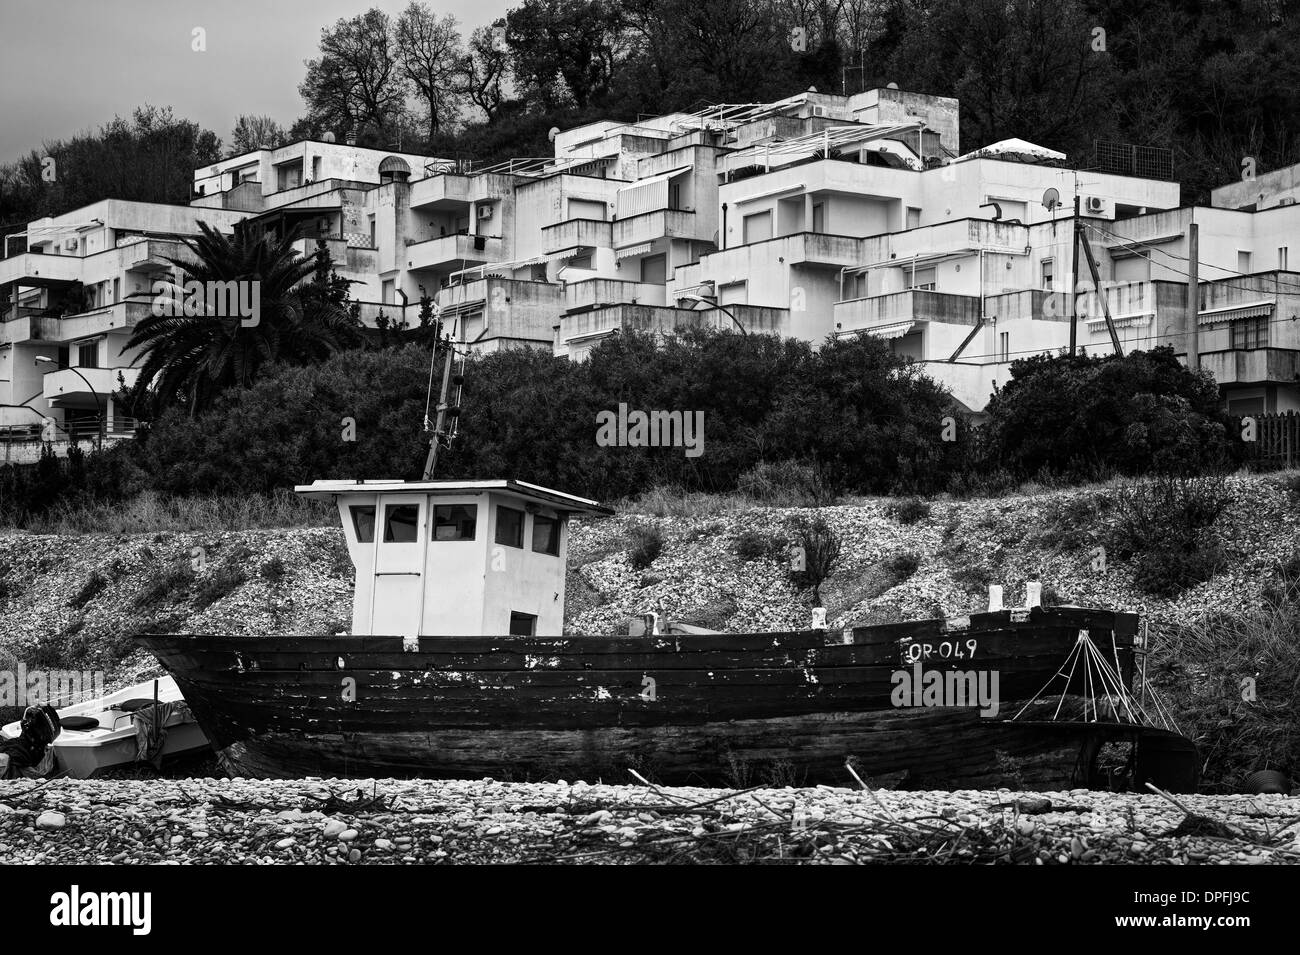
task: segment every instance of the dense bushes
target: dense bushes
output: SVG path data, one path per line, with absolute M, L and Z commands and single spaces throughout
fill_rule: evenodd
M 1209 374 L 1195 374 L 1181 364 L 1170 347 L 1116 357 L 1035 356 L 1011 363 L 1011 381 L 991 399 L 981 456 L 989 467 L 996 463 L 1023 479 L 1045 474 L 1066 475 L 1075 479 L 1090 479 L 1109 474 L 1197 473 L 1226 463 L 1232 456 L 1216 384 Z
M 813 500 L 832 490 L 886 491 L 921 474 L 941 475 L 947 447 L 938 437 L 949 403 L 943 391 L 872 338 L 832 343 L 815 353 L 805 342 L 697 331 L 668 341 L 629 333 L 603 343 L 587 362 L 573 362 L 534 350 L 509 351 L 478 357 L 467 366 L 459 440 L 439 458 L 439 478 L 516 477 L 605 499 L 633 495 L 662 484 L 707 491 L 733 490 L 741 483 L 753 495 L 772 498 L 780 491 Z M 431 355 L 427 349 L 409 347 L 382 352 L 349 350 L 313 367 L 276 368 L 248 389 L 223 393 L 209 412 L 191 418 L 172 411 L 157 419 L 137 455 L 156 489 L 172 493 L 264 493 L 321 478 L 418 478 L 428 442 L 422 430 Z M 703 413 L 702 453 L 689 455 L 678 430 L 676 446 L 601 446 L 596 442 L 599 412 L 618 412 L 621 404 L 629 411 Z M 798 487 L 776 488 L 789 479 Z
M 439 459 L 439 478 L 515 477 L 606 500 L 634 496 L 656 487 L 708 492 L 737 490 L 767 504 L 816 505 L 839 493 L 1003 493 L 1027 478 L 1054 485 L 1113 474 L 1198 473 L 1232 460 L 1238 449 L 1227 438 L 1213 380 L 1187 372 L 1168 348 L 1116 358 L 1037 357 L 1012 364 L 1012 380 L 992 399 L 987 425 L 973 429 L 940 387 L 874 337 L 829 341 L 817 351 L 799 341 L 705 331 L 664 339 L 631 333 L 607 339 L 586 362 L 573 362 L 536 350 L 512 350 L 477 357 L 467 364 L 459 438 Z M 128 497 L 144 489 L 171 495 L 269 495 L 320 478 L 417 478 L 428 446 L 423 426 L 432 355 L 424 346 L 398 348 L 341 352 L 315 366 L 273 367 L 250 388 L 226 390 L 207 412 L 191 417 L 174 410 L 161 415 L 141 441 L 61 462 L 47 455 L 33 468 L 0 467 L 0 520 L 31 525 L 53 508 Z M 702 442 L 693 446 L 679 425 L 667 446 L 635 446 L 634 412 L 680 412 L 679 424 L 703 415 Z M 597 441 L 599 414 L 626 412 L 626 441 Z

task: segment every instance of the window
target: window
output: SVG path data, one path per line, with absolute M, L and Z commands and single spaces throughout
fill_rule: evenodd
M 1279 247 L 1278 252 L 1278 270 L 1288 270 L 1289 247 Z
M 372 215 L 368 217 L 369 233 L 369 238 L 370 248 L 377 248 L 376 243 L 376 217 Z
M 391 504 L 385 507 L 384 543 L 415 543 L 418 539 L 419 504 Z
M 1238 251 L 1237 256 L 1237 271 L 1242 274 L 1249 274 L 1251 267 L 1251 253 L 1248 251 Z
M 376 510 L 374 506 L 354 506 L 350 508 L 353 525 L 356 537 L 359 543 L 373 543 L 374 539 L 375 517 Z
M 90 342 L 78 345 L 78 367 L 85 368 L 98 368 L 98 342 Z
M 670 210 L 681 210 L 681 187 L 680 183 L 670 183 L 668 187 L 668 204 L 667 208 Z
M 917 228 L 921 225 L 921 208 L 908 207 L 906 211 L 906 223 L 905 228 L 909 230 Z
M 395 280 L 383 280 L 381 283 L 381 302 L 384 304 L 394 304 Z
M 511 612 L 509 630 L 509 634 L 513 636 L 534 636 L 537 617 L 533 615 L 516 612 Z
M 1040 264 L 1041 284 L 1041 288 L 1046 291 L 1050 291 L 1053 289 L 1054 277 L 1054 259 L 1043 259 Z
M 1267 347 L 1269 342 L 1269 321 L 1267 317 L 1238 320 L 1232 323 L 1232 349 L 1237 350 L 1243 350 Z
M 497 519 L 495 539 L 495 543 L 517 548 L 522 548 L 524 539 L 524 525 L 525 515 L 522 511 L 500 505 L 497 509 Z
M 824 203 L 815 203 L 812 207 L 812 223 L 811 232 L 821 234 L 825 232 L 825 210 Z
M 935 268 L 921 269 L 908 268 L 906 271 L 907 287 L 912 290 L 935 290 L 936 285 Z
M 1009 359 L 1010 350 L 1009 345 L 1009 333 L 999 333 L 999 346 L 1000 362 L 1007 362 Z
M 538 514 L 534 518 L 531 549 L 535 552 L 558 556 L 559 550 L 560 522 L 556 519 Z
M 475 539 L 477 505 L 437 505 L 434 509 L 434 541 L 471 540 Z
M 743 221 L 743 242 L 747 244 L 766 240 L 772 237 L 771 211 L 765 211 L 760 213 L 744 216 Z M 814 208 L 814 219 L 816 213 Z
M 575 256 L 568 261 L 568 268 L 576 270 L 592 270 L 592 254 L 588 253 L 583 255 Z

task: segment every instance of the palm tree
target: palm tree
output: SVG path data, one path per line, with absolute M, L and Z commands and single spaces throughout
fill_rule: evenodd
M 183 314 L 156 314 L 157 308 L 138 323 L 124 349 L 141 348 L 142 371 L 132 393 L 133 406 L 144 402 L 157 414 L 171 406 L 186 406 L 191 417 L 208 407 L 224 388 L 251 386 L 263 367 L 273 362 L 304 364 L 319 361 L 336 351 L 361 344 L 361 323 L 346 310 L 334 284 L 320 281 L 321 266 L 329 274 L 327 255 L 322 244 L 316 256 L 299 256 L 292 246 L 298 235 L 291 233 L 282 238 L 242 222 L 228 236 L 199 221 L 200 236 L 184 240 L 195 260 L 168 259 L 194 282 L 258 282 L 260 310 L 256 324 L 245 325 L 239 315 Z M 316 281 L 305 281 L 316 272 Z

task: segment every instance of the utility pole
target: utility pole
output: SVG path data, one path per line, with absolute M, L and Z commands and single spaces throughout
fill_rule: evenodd
M 1070 284 L 1068 290 L 1070 309 L 1070 342 L 1069 353 L 1071 357 L 1075 356 L 1077 344 L 1077 290 L 1079 266 L 1080 223 L 1079 219 L 1080 209 L 1080 198 L 1076 185 L 1074 201 L 1072 224 L 1072 260 L 1070 276 Z
M 1188 367 L 1195 373 L 1199 368 L 1199 227 L 1193 220 L 1188 227 L 1189 248 L 1188 252 L 1189 262 L 1187 296 L 1188 348 Z

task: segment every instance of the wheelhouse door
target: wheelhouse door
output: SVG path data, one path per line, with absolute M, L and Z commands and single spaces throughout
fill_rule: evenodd
M 423 583 L 422 578 L 428 539 L 428 516 L 427 497 L 407 494 L 380 495 L 376 517 L 375 545 L 376 549 L 371 632 L 376 635 L 419 636 Z

